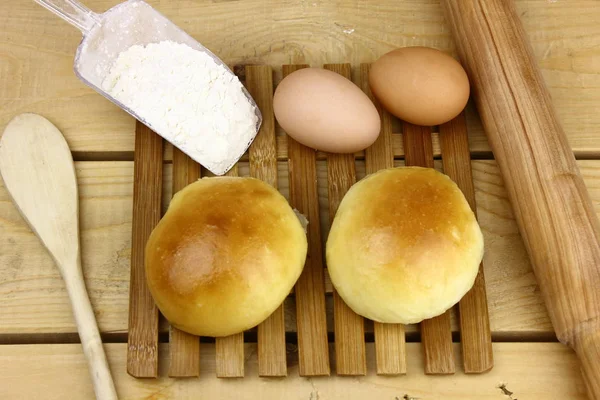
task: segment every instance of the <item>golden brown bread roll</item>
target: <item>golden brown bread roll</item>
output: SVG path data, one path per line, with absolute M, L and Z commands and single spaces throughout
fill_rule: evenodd
M 327 264 L 332 283 L 343 300 L 357 313 L 375 321 L 389 323 L 415 323 L 441 314 L 458 302 L 473 285 L 483 254 L 483 237 L 475 217 L 461 191 L 450 178 L 432 169 L 415 167 L 403 167 L 383 170 L 369 176 L 355 184 L 342 200 L 332 225 L 326 247 Z
M 307 238 L 300 221 L 283 196 L 275 189 L 262 181 L 251 178 L 216 177 L 202 179 L 186 187 L 174 196 L 167 212 L 150 236 L 146 248 L 146 276 L 149 287 L 159 309 L 171 324 L 184 331 L 201 336 L 225 336 L 241 332 L 263 322 L 283 301 L 297 280 L 304 265 L 307 249 Z

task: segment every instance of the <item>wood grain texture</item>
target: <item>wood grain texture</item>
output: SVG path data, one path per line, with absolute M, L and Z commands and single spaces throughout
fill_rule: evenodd
M 365 375 L 367 371 L 366 363 L 364 329 L 364 318 L 358 315 L 347 306 L 337 292 L 333 288 L 333 301 L 336 365 L 336 375 Z M 330 223 L 332 223 L 338 208 L 343 198 L 352 185 L 356 182 L 356 176 L 354 154 L 340 154 L 328 153 L 327 158 L 327 171 L 329 210 Z M 324 68 L 339 74 L 351 80 L 351 64 L 325 64 Z
M 328 63 L 350 62 L 354 65 L 373 61 L 386 52 L 404 46 L 431 46 L 450 52 L 454 51 L 454 45 L 439 2 L 428 0 L 379 0 L 376 7 L 368 7 L 366 3 L 348 0 L 337 2 L 300 2 L 272 0 L 244 0 L 243 4 L 221 1 L 199 3 L 189 0 L 148 0 L 150 4 L 218 55 L 228 64 L 263 64 L 277 67 L 283 63 L 307 63 L 313 65 Z M 77 154 L 94 155 L 104 152 L 127 153 L 131 156 L 134 149 L 134 120 L 80 82 L 72 72 L 73 55 L 81 39 L 80 33 L 35 3 L 27 0 L 0 1 L 0 126 L 4 126 L 15 114 L 28 111 L 43 114 L 56 124 L 65 135 L 70 146 Z M 571 144 L 578 154 L 598 155 L 600 151 L 600 138 L 597 134 L 600 116 L 596 108 L 600 102 L 600 67 L 597 62 L 600 39 L 600 13 L 594 0 L 544 1 L 519 0 L 515 3 L 533 46 L 535 57 L 541 67 Z M 470 148 L 477 153 L 490 151 L 477 115 L 471 108 L 467 115 L 470 128 Z M 87 0 L 85 4 L 95 11 L 104 11 L 121 0 Z
M 374 336 L 376 352 L 376 370 L 379 375 L 391 375 L 406 374 L 405 327 L 401 324 L 384 324 L 374 321 Z M 360 67 L 360 82 L 362 90 L 369 96 L 379 113 L 381 122 L 381 130 L 379 136 L 373 145 L 365 150 L 365 164 L 366 174 L 372 174 L 382 169 L 393 168 L 394 162 L 392 132 L 392 117 L 381 105 L 370 90 L 368 77 L 371 64 L 362 63 Z
M 284 305 L 282 303 L 270 317 L 258 326 L 258 344 L 259 376 L 268 377 L 287 376 L 287 359 L 285 337 L 286 330 Z
M 243 333 L 241 333 L 225 337 L 216 338 L 215 346 L 216 348 L 216 365 L 215 370 L 217 378 L 239 378 L 244 377 L 244 346 Z
M 434 159 L 432 150 L 431 129 L 430 127 L 417 126 L 406 122 L 402 122 L 404 146 L 406 150 L 405 161 L 405 166 L 417 166 L 429 168 L 434 168 Z
M 185 332 L 172 326 L 170 327 L 169 346 L 170 344 L 169 355 L 170 355 L 168 376 L 173 377 L 192 377 L 199 376 L 200 372 L 200 342 L 199 337 Z
M 107 344 L 107 354 L 115 375 L 117 388 L 121 398 L 129 400 L 168 399 L 188 400 L 197 399 L 248 400 L 253 399 L 278 400 L 283 398 L 293 400 L 324 399 L 332 400 L 405 398 L 458 400 L 475 399 L 510 400 L 499 387 L 504 385 L 514 399 L 532 400 L 551 399 L 586 400 L 576 358 L 572 351 L 557 343 L 494 343 L 494 350 L 497 357 L 497 365 L 490 373 L 476 376 L 458 373 L 453 376 L 427 376 L 422 373 L 423 362 L 419 343 L 408 343 L 407 358 L 411 367 L 409 375 L 399 378 L 382 377 L 372 374 L 358 379 L 336 376 L 320 379 L 308 379 L 297 376 L 297 365 L 291 365 L 289 378 L 266 380 L 257 376 L 256 344 L 245 344 L 245 351 L 248 357 L 246 378 L 238 380 L 215 379 L 215 362 L 207 363 L 199 379 L 173 379 L 166 376 L 168 345 L 161 345 L 160 378 L 149 380 L 133 379 L 125 373 L 125 344 Z M 58 345 L 32 345 L 4 346 L 0 355 L 0 375 L 11 383 L 0 385 L 0 399 L 36 399 L 55 400 L 72 398 L 73 393 L 77 393 L 77 399 L 93 400 L 93 392 L 82 365 L 84 361 L 80 346 L 76 344 Z M 202 360 L 214 360 L 215 345 L 207 344 L 202 346 Z M 367 346 L 368 364 L 373 362 L 373 343 Z M 456 343 L 453 347 L 458 356 L 460 349 Z
M 405 326 L 401 324 L 389 324 L 374 322 L 374 339 L 376 355 L 376 371 L 378 375 L 390 376 L 406 374 L 407 370 L 406 340 L 405 337 Z
M 424 350 L 425 364 L 425 374 L 453 374 L 455 371 L 454 357 L 452 349 L 452 338 L 451 331 L 450 312 L 448 311 L 441 315 L 424 321 L 420 323 L 421 333 L 421 338 Z M 431 128 L 418 126 L 403 122 L 402 126 L 403 130 L 404 146 L 406 150 L 405 162 L 407 166 L 417 166 L 430 168 L 434 168 L 431 135 Z
M 403 157 L 405 153 L 403 144 L 402 135 L 399 131 L 399 127 L 400 123 L 398 119 L 388 113 L 386 116 L 390 119 L 390 123 L 392 128 L 391 143 L 394 158 L 399 158 Z M 287 161 L 288 157 L 288 137 L 280 132 L 276 135 L 277 151 L 277 161 Z M 434 132 L 432 136 L 434 156 L 439 157 L 441 154 L 439 143 L 439 134 Z M 165 143 L 164 159 L 167 161 L 172 160 L 173 147 L 169 144 Z M 327 152 L 316 151 L 316 161 L 326 160 L 327 156 Z M 368 149 L 354 153 L 355 159 L 361 160 L 365 160 L 365 155 Z M 245 162 L 249 161 L 249 154 L 247 153 L 241 157 L 240 161 Z M 398 128 L 398 131 L 393 130 Z
M 278 168 L 277 163 L 275 125 L 273 110 L 273 72 L 270 66 L 248 66 L 245 70 L 246 86 L 261 112 L 263 120 L 260 131 L 249 149 L 250 166 L 250 176 L 260 179 L 277 189 Z M 287 376 L 287 370 L 284 309 L 282 304 L 274 313 L 258 326 L 258 348 L 259 376 Z
M 161 218 L 162 173 L 162 161 L 163 139 L 139 122 L 136 125 L 136 143 L 134 167 L 131 267 L 130 273 L 128 342 L 127 353 L 127 370 L 130 375 L 140 378 L 157 376 L 158 348 L 158 310 L 145 281 L 145 272 L 144 257 L 146 242 L 152 231 Z
M 600 308 L 600 224 L 555 109 L 518 14 L 512 1 L 491 0 L 485 2 L 471 0 L 462 2 L 444 1 L 445 11 L 458 46 L 458 52 L 473 85 L 475 100 L 493 151 L 505 181 L 509 197 L 558 339 L 573 347 L 584 361 L 582 365 L 587 388 L 591 398 L 600 398 L 600 359 L 593 362 L 589 359 L 589 354 L 599 354 Z
M 365 150 L 365 161 L 367 174 L 374 173 L 381 169 L 385 169 L 393 167 L 395 153 L 394 148 L 394 138 L 392 132 L 392 115 L 384 109 L 379 102 L 374 96 L 369 87 L 369 78 L 370 64 L 360 64 L 360 81 L 363 92 L 367 94 L 375 106 L 380 116 L 381 124 L 381 129 L 380 134 L 375 143 Z M 399 140 L 401 135 L 397 135 Z M 400 139 L 399 143 L 403 145 Z
M 482 263 L 472 288 L 459 302 L 461 339 L 463 363 L 465 373 L 480 373 L 490 370 L 493 366 L 492 343 L 483 263 Z M 476 213 L 475 193 L 471 168 L 467 129 L 464 115 L 462 112 L 458 117 L 440 126 L 440 135 L 444 173 L 450 177 L 458 186 L 464 194 L 472 210 Z
M 170 352 L 169 369 L 168 373 L 170 377 L 186 377 L 199 376 L 200 370 L 200 341 L 198 337 L 180 330 L 171 325 L 169 342 L 170 344 Z M 200 165 L 198 164 L 178 149 L 175 148 L 173 154 L 173 163 L 172 192 L 174 194 L 189 184 L 197 181 L 200 177 Z
M 581 335 L 575 343 L 574 347 L 580 362 L 588 395 L 592 400 L 599 399 L 600 387 L 600 382 L 593 379 L 599 374 L 598 372 L 600 356 L 600 331 L 596 330 Z
M 101 332 L 109 334 L 122 334 L 127 333 L 133 189 L 133 162 L 75 162 L 79 189 L 82 260 L 86 284 Z M 495 337 L 522 339 L 548 340 L 554 333 L 512 212 L 502 177 L 494 160 L 472 160 L 472 165 L 479 222 L 485 237 L 484 265 L 490 315 L 490 326 Z M 7 239 L 0 241 L 0 276 L 4 277 L 0 290 L 0 340 L 7 341 L 20 335 L 35 336 L 63 334 L 70 335 L 76 332 L 67 294 L 58 271 L 50 257 L 19 215 L 9 198 L 5 188 L 0 181 L 0 237 Z M 596 213 L 600 213 L 600 160 L 579 160 L 578 164 L 591 195 Z M 329 212 L 326 164 L 317 163 L 319 204 L 324 239 L 329 225 Z M 172 164 L 165 164 L 163 176 L 163 211 L 171 197 L 172 180 Z M 278 186 L 283 195 L 289 199 L 288 163 L 278 162 Z M 286 332 L 296 332 L 295 303 L 289 301 L 285 315 Z M 356 161 L 357 180 L 366 175 L 365 161 Z M 240 175 L 249 175 L 249 163 L 239 163 Z M 330 332 L 333 332 L 332 303 L 330 298 L 328 307 Z M 373 325 L 368 321 L 365 326 L 366 332 L 373 332 Z M 436 168 L 442 170 L 442 161 L 435 161 Z M 402 160 L 395 160 L 395 166 L 404 165 Z M 409 325 L 407 331 L 415 332 L 415 326 Z M 458 332 L 458 325 L 453 323 L 453 330 Z
M 174 149 L 173 157 L 172 176 L 172 193 L 174 194 L 188 185 L 197 181 L 201 176 L 201 166 L 178 149 Z
M 235 378 L 244 377 L 244 339 L 243 332 L 225 337 L 218 337 L 215 339 L 216 353 L 216 375 L 220 378 Z M 238 166 L 236 163 L 226 174 L 226 176 L 239 176 L 238 170 Z
M 297 316 L 299 371 L 300 376 L 330 375 L 329 352 L 326 317 L 324 277 L 322 251 L 323 247 L 321 238 L 316 163 L 314 150 L 302 145 L 288 137 L 289 171 L 289 192 L 290 204 L 308 218 L 308 250 L 307 259 L 302 273 L 295 286 L 295 295 L 297 310 Z M 283 72 L 285 76 L 307 65 L 283 65 Z
M 60 131 L 46 119 L 36 114 L 21 114 L 14 118 L 5 129 L 0 140 L 0 172 L 15 206 L 49 252 L 62 276 L 70 299 L 79 335 L 97 400 L 116 400 L 117 396 L 95 317 L 84 282 L 81 263 L 79 225 L 79 213 L 78 190 L 75 170 L 70 150 Z
M 454 359 L 454 355 L 452 349 L 452 333 L 449 310 L 440 316 L 425 320 L 420 325 L 421 335 L 421 339 L 423 347 L 423 354 L 425 361 L 425 368 L 424 370 L 426 374 L 445 375 L 454 374 L 456 369 Z

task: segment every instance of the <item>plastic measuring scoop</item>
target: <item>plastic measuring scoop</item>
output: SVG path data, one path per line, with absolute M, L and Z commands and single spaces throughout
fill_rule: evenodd
M 101 14 L 95 13 L 76 0 L 34 0 L 82 31 L 83 38 L 77 50 L 73 70 L 79 79 L 166 139 L 170 140 L 168 132 L 161 132 L 148 121 L 110 95 L 102 89 L 102 83 L 109 73 L 112 66 L 120 53 L 135 45 L 145 46 L 149 44 L 170 41 L 183 44 L 209 55 L 216 63 L 224 68 L 235 78 L 233 72 L 215 55 L 176 25 L 145 2 L 140 0 L 129 0 L 116 6 Z M 257 119 L 256 129 L 244 151 L 248 148 L 258 132 L 263 119 L 256 104 L 244 87 L 242 91 L 254 108 Z M 202 163 L 202 160 L 195 159 L 198 163 Z

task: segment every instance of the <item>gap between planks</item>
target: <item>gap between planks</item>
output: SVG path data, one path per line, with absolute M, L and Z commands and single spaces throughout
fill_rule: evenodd
M 376 355 L 376 370 L 378 375 L 395 375 L 406 374 L 406 343 L 405 330 L 403 324 L 385 324 L 374 321 L 374 335 Z M 392 117 L 379 103 L 370 90 L 368 77 L 370 68 L 370 64 L 360 64 L 361 89 L 369 96 L 380 114 L 381 126 L 381 132 L 374 144 L 365 150 L 366 173 L 371 174 L 383 169 L 392 168 L 394 164 L 394 159 L 392 131 Z

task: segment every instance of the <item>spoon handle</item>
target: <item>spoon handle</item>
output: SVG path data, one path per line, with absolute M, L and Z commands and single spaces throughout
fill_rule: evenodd
M 34 0 L 39 4 L 79 29 L 84 33 L 90 31 L 100 20 L 99 15 L 93 12 L 77 0 Z
M 61 269 L 64 275 L 63 276 L 70 299 L 84 353 L 86 358 L 93 383 L 95 395 L 97 400 L 118 400 L 116 390 L 111 375 L 99 332 L 89 298 L 86 290 L 81 267 L 80 257 L 76 258 L 75 265 L 63 265 Z

